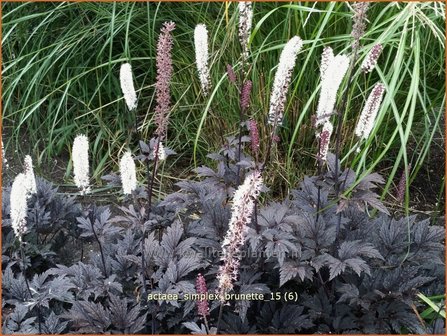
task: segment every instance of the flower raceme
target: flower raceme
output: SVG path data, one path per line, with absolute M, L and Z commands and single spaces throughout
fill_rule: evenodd
M 37 188 L 36 183 L 33 167 L 32 159 L 30 155 L 26 155 L 24 161 L 25 175 L 27 182 L 26 182 L 29 194 L 34 194 L 37 192 Z
M 171 99 L 170 92 L 170 86 L 173 70 L 172 60 L 171 51 L 172 53 L 173 40 L 171 32 L 175 29 L 175 23 L 171 22 L 164 22 L 157 44 L 157 50 L 156 63 L 157 75 L 155 87 L 157 104 L 155 110 L 154 120 L 157 127 L 155 132 L 157 136 L 162 138 L 165 136 L 167 127 L 168 117 L 170 110 Z
M 263 181 L 260 171 L 254 171 L 248 175 L 236 191 L 234 195 L 232 209 L 232 215 L 229 224 L 229 228 L 222 244 L 223 252 L 223 265 L 220 267 L 218 277 L 218 290 L 221 300 L 224 300 L 225 294 L 233 289 L 233 281 L 238 277 L 240 257 L 239 253 L 245 241 L 245 233 L 248 225 L 251 221 L 255 206 L 255 202 L 259 195 Z
M 160 141 L 158 144 L 158 153 L 157 151 L 158 160 L 159 162 L 164 161 L 167 157 L 167 155 L 164 147 L 162 142 Z M 157 148 L 154 148 L 154 150 L 157 150 Z M 155 158 L 155 155 L 154 156 Z
M 333 61 L 334 57 L 333 49 L 330 47 L 325 47 L 323 50 L 321 61 L 320 70 L 321 78 L 322 80 L 325 76 L 327 70 L 331 62 Z
M 134 86 L 133 80 L 132 69 L 130 63 L 125 63 L 121 65 L 120 72 L 120 83 L 126 104 L 129 110 L 134 110 L 137 106 L 137 98 Z
M 270 100 L 269 117 L 268 121 L 270 125 L 281 125 L 286 101 L 286 96 L 291 80 L 293 69 L 295 65 L 297 55 L 302 47 L 303 43 L 300 37 L 295 36 L 287 42 L 280 56 L 279 64 L 275 76 Z
M 30 155 L 26 155 L 24 161 L 24 172 L 17 175 L 14 180 L 12 185 L 10 197 L 10 209 L 11 225 L 16 236 L 21 242 L 23 234 L 26 233 L 27 201 L 32 195 L 37 193 L 37 189 L 35 177 L 33 169 L 32 159 Z
M 385 89 L 384 85 L 381 83 L 377 83 L 374 87 L 369 96 L 366 102 L 361 114 L 355 130 L 355 134 L 362 139 L 367 139 L 372 131 L 376 119 L 377 113 L 378 113 Z
M 327 155 L 329 149 L 330 139 L 333 130 L 333 126 L 330 121 L 326 121 L 320 133 L 318 133 L 317 137 L 319 140 L 319 148 L 318 159 L 324 161 L 326 161 Z
M 196 58 L 196 62 L 199 78 L 204 96 L 208 95 L 210 88 L 210 77 L 208 63 L 208 34 L 206 26 L 203 24 L 198 24 L 195 29 L 194 34 L 195 52 Z
M 382 45 L 381 44 L 377 44 L 371 49 L 364 60 L 361 65 L 361 68 L 364 73 L 368 73 L 372 71 L 376 65 L 379 57 L 383 49 Z
M 125 195 L 131 194 L 136 188 L 137 184 L 136 171 L 136 167 L 130 151 L 126 151 L 123 155 L 120 161 L 120 170 L 121 180 L 123 191 Z
M 29 196 L 29 192 L 28 179 L 26 174 L 20 173 L 15 178 L 12 185 L 10 197 L 10 209 L 11 225 L 13 229 L 15 235 L 21 243 L 23 234 L 25 234 L 27 229 L 26 227 L 27 207 L 27 200 Z
M 242 48 L 242 57 L 245 61 L 248 58 L 249 50 L 248 46 L 249 42 L 249 38 L 251 33 L 252 21 L 253 16 L 252 3 L 249 1 L 242 1 L 238 3 L 239 17 L 239 38 Z
M 324 64 L 324 70 L 322 73 L 322 80 L 320 96 L 317 109 L 315 126 L 323 125 L 327 122 L 334 111 L 338 89 L 347 71 L 349 64 L 349 58 L 344 55 L 338 55 L 332 58 L 329 51 L 327 51 L 328 55 L 326 58 L 322 57 L 326 60 L 327 58 L 328 65 Z
M 252 81 L 250 80 L 248 80 L 243 83 L 243 84 L 240 97 L 240 104 L 242 112 L 245 112 L 249 105 L 250 101 L 250 96 L 252 88 Z
M 208 292 L 206 281 L 202 274 L 199 273 L 196 280 L 196 293 L 201 295 L 206 296 Z M 209 305 L 207 300 L 205 299 L 201 299 L 197 301 L 197 305 L 198 313 L 201 317 L 205 318 L 209 313 Z
M 367 2 L 357 2 L 352 5 L 353 9 L 353 13 L 352 20 L 353 20 L 351 36 L 353 37 L 352 48 L 357 49 L 360 44 L 360 40 L 365 32 L 367 17 L 366 13 L 368 9 L 370 4 Z
M 227 64 L 226 67 L 227 72 L 227 76 L 230 82 L 234 84 L 235 83 L 236 83 L 237 78 L 233 68 L 230 64 Z
M 73 165 L 74 175 L 74 181 L 76 185 L 79 189 L 82 194 L 86 194 L 90 192 L 89 179 L 89 167 L 88 152 L 89 144 L 88 139 L 85 135 L 77 135 L 73 143 L 72 154 Z
M 253 153 L 257 156 L 259 151 L 260 146 L 259 133 L 257 125 L 257 122 L 253 119 L 251 119 L 247 121 L 247 123 L 251 140 L 251 148 Z

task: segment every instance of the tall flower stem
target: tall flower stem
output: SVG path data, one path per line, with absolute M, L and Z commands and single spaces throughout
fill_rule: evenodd
M 346 110 L 347 99 L 351 83 L 354 77 L 354 72 L 353 70 L 357 59 L 360 46 L 360 38 L 364 35 L 366 24 L 366 12 L 368 9 L 369 3 L 356 2 L 353 6 L 354 8 L 353 23 L 351 35 L 353 38 L 352 48 L 353 54 L 348 72 L 348 79 L 346 88 L 339 108 L 337 112 L 338 118 L 338 122 L 336 130 L 335 168 L 335 195 L 338 202 L 340 192 L 339 173 L 339 160 L 341 141 L 341 133 L 345 108 Z M 341 224 L 341 211 L 338 215 L 336 230 L 336 241 L 337 243 Z
M 242 143 L 243 124 L 244 116 L 249 104 L 251 90 L 252 88 L 252 83 L 250 80 L 246 80 L 243 84 L 240 91 L 240 102 L 239 125 L 238 148 L 236 159 L 238 163 L 241 157 Z M 240 184 L 240 165 L 237 166 L 237 186 L 241 185 Z
M 146 220 L 149 220 L 152 209 L 152 198 L 153 188 L 158 167 L 159 155 L 160 139 L 160 135 L 157 139 L 156 147 L 155 145 L 154 150 L 154 160 L 152 169 L 152 173 L 148 179 L 147 191 L 148 193 L 148 203 L 147 207 Z M 147 288 L 145 278 L 145 270 L 146 268 L 144 256 L 144 242 L 146 233 L 145 232 L 145 228 L 143 223 L 142 231 L 143 229 L 143 234 L 141 246 L 142 252 L 142 265 L 143 287 L 146 296 L 147 293 Z M 152 314 L 152 323 L 151 321 L 152 326 L 151 330 L 152 334 L 156 334 L 156 327 L 155 325 L 156 313 L 155 310 Z M 160 242 L 162 237 L 162 232 L 160 228 L 158 238 Z M 147 165 L 149 171 L 149 162 Z
M 97 241 L 100 252 L 101 259 L 104 271 L 104 274 L 106 278 L 108 277 L 108 273 L 107 271 L 104 253 L 102 244 L 98 236 L 94 227 L 94 221 L 90 221 L 92 230 L 92 232 L 96 241 Z M 89 196 L 89 200 L 91 201 L 91 196 Z
M 321 203 L 321 187 L 322 186 L 318 185 L 317 196 L 316 215 L 315 223 L 316 222 L 317 223 L 319 219 Z M 323 175 L 322 174 L 322 161 L 320 157 L 317 157 L 317 173 L 318 179 L 322 180 Z M 318 153 L 322 152 L 321 151 L 321 140 L 319 137 L 318 142 L 318 149 L 319 147 Z
M 236 157 L 237 164 L 238 163 L 240 162 L 242 146 L 242 141 L 243 125 L 242 127 L 243 119 L 243 111 L 241 107 L 240 111 L 239 120 L 239 126 L 238 145 L 238 149 Z M 240 165 L 237 165 L 237 175 L 236 186 L 239 186 L 240 184 Z
M 146 276 L 145 274 L 146 268 L 145 251 L 144 247 L 145 243 L 146 235 L 145 223 L 149 220 L 152 210 L 152 200 L 153 188 L 158 167 L 159 157 L 159 150 L 161 145 L 161 141 L 166 135 L 167 126 L 170 109 L 170 83 L 173 71 L 171 52 L 172 51 L 173 41 L 171 33 L 175 28 L 175 23 L 171 22 L 164 22 L 157 43 L 157 51 L 156 62 L 157 74 L 155 86 L 156 100 L 156 105 L 154 113 L 154 119 L 157 127 L 155 132 L 156 138 L 156 144 L 154 148 L 154 157 L 152 171 L 151 171 L 149 159 L 146 160 L 147 190 L 148 201 L 146 206 L 146 210 L 141 228 L 142 232 L 141 243 L 141 261 L 142 273 L 141 271 L 143 294 L 143 304 L 146 304 L 147 292 Z M 152 334 L 156 333 L 155 323 L 156 313 L 152 312 Z M 137 118 L 135 114 L 135 129 L 138 135 L 138 129 Z M 140 150 L 143 154 L 141 143 L 139 143 Z M 141 133 L 139 138 L 142 139 Z M 152 282 L 150 287 L 153 288 Z M 162 239 L 160 234 L 159 239 Z
M 141 273 L 143 294 L 142 292 L 143 303 L 147 302 L 145 299 L 147 295 L 147 287 L 145 273 L 146 266 L 144 249 L 145 235 L 146 235 L 145 230 L 145 219 L 149 217 L 151 204 L 150 206 L 152 191 L 149 187 L 149 183 L 148 184 L 147 190 L 148 198 L 148 204 L 146 210 L 145 217 L 141 226 L 141 231 L 142 235 L 141 240 L 141 265 L 142 269 Z M 134 113 L 135 131 L 138 135 L 139 139 L 142 139 L 142 132 L 138 132 L 138 124 L 136 112 Z M 148 160 L 146 163 L 146 177 L 148 181 L 150 181 L 150 165 Z M 143 150 L 139 141 L 139 149 L 142 154 Z M 135 205 L 138 203 L 135 197 L 133 199 Z
M 348 79 L 346 87 L 342 97 L 340 107 L 337 111 L 337 117 L 338 121 L 336 129 L 336 134 L 335 157 L 335 196 L 338 202 L 340 191 L 339 170 L 340 170 L 339 164 L 339 160 L 341 143 L 341 134 L 343 122 L 344 114 L 346 107 L 349 89 L 354 78 L 354 69 L 356 58 L 357 60 L 359 46 L 355 45 L 353 54 L 354 55 L 351 61 L 350 66 L 348 70 Z M 338 216 L 336 228 L 336 242 L 338 239 L 341 222 L 341 213 L 339 213 Z
M 261 171 L 262 173 L 265 169 L 270 160 L 271 153 L 271 149 L 273 145 L 273 140 L 276 134 L 277 125 L 277 121 L 275 120 L 274 124 L 271 131 L 267 147 L 267 150 L 265 158 L 263 163 L 261 167 Z
M 94 224 L 95 223 L 91 222 L 92 231 L 97 242 L 99 247 L 101 258 L 104 270 L 105 277 L 107 278 L 108 276 L 108 274 L 106 266 L 104 254 L 102 245 L 96 232 L 94 228 Z
M 344 92 L 342 100 L 340 107 L 337 111 L 337 117 L 338 121 L 336 129 L 335 157 L 335 170 L 334 174 L 335 182 L 335 198 L 337 199 L 337 203 L 339 202 L 338 200 L 340 192 L 339 170 L 340 170 L 339 164 L 339 160 L 341 143 L 341 134 L 345 109 L 350 85 L 353 79 L 354 71 L 353 73 L 354 61 L 352 59 L 350 67 L 348 71 L 348 83 Z M 339 213 L 336 228 L 336 241 L 338 238 L 341 222 L 341 213 Z M 357 49 L 354 53 L 357 54 Z
M 29 283 L 26 277 L 26 256 L 23 247 L 23 243 L 24 242 L 20 241 L 20 249 L 22 261 L 22 271 L 27 287 L 28 292 L 31 298 L 32 298 L 32 293 L 30 289 Z
M 30 298 L 31 300 L 33 296 L 30 287 L 28 280 L 26 276 L 26 258 L 25 253 L 23 247 L 23 241 L 20 241 L 20 249 L 22 261 L 22 271 L 23 275 Z M 38 314 L 38 326 L 39 334 L 42 334 L 41 323 L 42 318 L 41 315 L 40 303 L 39 302 L 37 306 Z

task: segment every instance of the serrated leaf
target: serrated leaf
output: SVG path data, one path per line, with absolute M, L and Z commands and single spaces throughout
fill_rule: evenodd
M 200 327 L 194 322 L 185 322 L 181 324 L 193 332 L 190 334 L 207 334 L 207 332 L 205 327 L 202 323 Z
M 329 280 L 332 280 L 343 272 L 345 271 L 346 265 L 345 263 L 335 258 L 333 258 L 329 263 L 328 267 L 329 265 L 330 275 Z

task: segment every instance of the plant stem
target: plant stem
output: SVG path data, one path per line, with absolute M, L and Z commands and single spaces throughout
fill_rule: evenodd
M 238 147 L 238 149 L 236 159 L 237 163 L 241 162 L 240 161 L 241 156 L 242 140 L 242 135 L 243 129 L 242 125 L 243 119 L 243 109 L 241 105 L 240 110 L 239 130 Z M 240 184 L 240 165 L 237 165 L 237 175 L 236 186 L 239 186 Z
M 82 239 L 81 242 L 81 251 L 80 262 L 82 262 L 84 253 L 84 245 Z
M 157 172 L 159 157 L 159 148 L 161 140 L 161 136 L 159 133 L 157 136 L 157 142 L 154 148 L 154 159 L 152 171 L 151 175 L 149 160 L 147 160 L 146 165 L 147 188 L 148 202 L 146 208 L 146 212 L 145 217 L 142 224 L 141 251 L 141 258 L 142 274 L 143 302 L 146 303 L 147 292 L 148 292 L 147 288 L 145 272 L 146 268 L 146 262 L 145 257 L 144 244 L 146 237 L 145 223 L 150 219 L 150 215 L 152 210 L 152 196 L 155 179 Z M 137 116 L 134 112 L 135 132 L 139 135 L 139 139 L 143 138 L 142 137 L 142 133 L 138 131 L 138 127 Z M 155 311 L 152 315 L 152 326 L 151 330 L 152 334 L 155 334 Z M 141 153 L 143 153 L 142 148 L 139 141 L 139 148 Z M 151 280 L 151 288 L 153 288 L 153 284 Z
M 157 138 L 157 143 L 154 149 L 154 161 L 153 165 L 152 174 L 149 179 L 148 175 L 148 184 L 147 188 L 148 192 L 148 201 L 146 217 L 146 221 L 150 219 L 150 215 L 152 208 L 152 195 L 153 187 L 155 179 L 155 176 L 157 172 L 159 157 L 159 149 L 161 138 L 159 135 Z M 142 263 L 143 285 L 145 295 L 147 294 L 147 290 L 145 278 L 145 269 L 146 269 L 144 257 L 144 251 L 145 229 L 143 222 L 142 253 Z M 154 311 L 152 314 L 152 334 L 156 334 L 155 322 L 156 314 Z M 149 172 L 149 163 L 148 161 L 147 166 Z M 159 240 L 161 240 L 161 235 L 159 235 Z M 152 287 L 152 281 L 151 284 Z
M 203 316 L 204 320 L 205 327 L 207 332 L 207 334 L 211 334 L 210 333 L 208 322 L 206 316 Z
M 336 138 L 335 161 L 335 197 L 337 200 L 337 205 L 340 201 L 338 200 L 340 191 L 339 178 L 339 161 L 341 141 L 341 133 L 345 108 L 346 110 L 347 99 L 351 82 L 353 81 L 354 75 L 354 66 L 357 58 L 358 48 L 357 46 L 354 50 L 354 55 L 349 68 L 348 73 L 348 79 L 346 88 L 343 95 L 342 100 L 340 107 L 337 112 L 338 121 L 336 131 Z M 336 228 L 336 242 L 338 239 L 341 222 L 341 211 L 338 215 L 338 218 Z
M 101 242 L 100 242 L 99 238 L 96 233 L 93 222 L 91 222 L 92 231 L 97 242 L 99 247 L 100 251 L 101 258 L 104 270 L 105 277 L 107 278 L 108 276 L 108 274 L 106 266 L 105 259 Z
M 22 271 L 23 275 L 27 288 L 28 292 L 30 296 L 30 299 L 34 298 L 33 297 L 30 287 L 29 283 L 26 276 L 26 264 L 25 253 L 23 247 L 23 243 L 24 242 L 20 241 L 20 249 L 22 260 Z M 42 334 L 41 325 L 41 314 L 40 305 L 39 302 L 37 306 L 38 314 L 38 324 L 39 334 Z
M 321 140 L 322 139 L 318 138 L 318 146 L 317 165 L 317 171 L 318 179 L 322 180 L 322 160 L 319 156 L 321 151 Z M 321 203 L 321 186 L 319 185 L 316 187 L 318 188 L 317 195 L 316 215 L 316 219 L 315 222 L 317 223 L 319 219 L 319 214 Z
M 270 159 L 271 149 L 271 148 L 273 144 L 273 138 L 276 132 L 276 122 L 275 120 L 275 124 L 271 132 L 268 144 L 266 156 L 263 164 L 262 165 L 261 170 L 260 168 L 261 173 L 264 171 L 267 164 Z
M 224 304 L 221 302 L 219 310 L 218 321 L 217 320 L 216 334 L 219 334 L 220 328 L 221 318 L 222 320 L 223 308 Z
M 26 285 L 27 285 L 28 292 L 31 298 L 32 298 L 32 293 L 30 289 L 30 287 L 28 281 L 26 277 L 26 264 L 25 253 L 23 247 L 23 243 L 24 242 L 20 241 L 20 248 L 22 260 L 22 270 Z

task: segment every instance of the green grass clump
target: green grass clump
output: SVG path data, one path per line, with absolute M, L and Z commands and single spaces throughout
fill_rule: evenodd
M 189 172 L 193 165 L 206 162 L 208 152 L 219 147 L 225 136 L 236 133 L 238 126 L 238 92 L 227 80 L 224 69 L 227 63 L 240 70 L 241 51 L 237 28 L 238 16 L 236 3 L 168 3 L 110 2 L 18 3 L 2 2 L 3 124 L 13 135 L 4 141 L 8 151 L 20 149 L 21 139 L 25 134 L 34 145 L 34 155 L 43 163 L 70 150 L 71 143 L 78 132 L 86 133 L 90 137 L 95 178 L 116 167 L 117 155 L 130 135 L 129 119 L 119 85 L 119 67 L 124 61 L 132 62 L 138 97 L 137 115 L 143 122 L 143 134 L 149 137 L 154 130 L 153 122 L 156 42 L 161 24 L 165 21 L 175 21 L 173 60 L 175 71 L 171 87 L 173 104 L 167 144 L 179 154 L 172 167 L 178 176 Z M 413 181 L 429 156 L 434 138 L 443 133 L 443 114 L 445 103 L 445 63 L 444 3 L 425 2 L 421 3 L 373 3 L 368 12 L 369 21 L 360 52 L 359 63 L 374 44 L 380 43 L 385 47 L 376 70 L 370 75 L 359 74 L 349 86 L 347 108 L 344 114 L 342 147 L 344 164 L 351 160 L 358 172 L 366 174 L 379 169 L 388 176 L 383 196 L 392 193 L 398 175 L 411 161 L 413 168 L 409 181 Z M 253 82 L 250 111 L 264 129 L 269 105 L 270 91 L 281 49 L 293 35 L 303 38 L 304 46 L 298 57 L 289 93 L 284 125 L 269 177 L 280 193 L 284 193 L 305 174 L 315 171 L 316 141 L 310 118 L 315 112 L 319 94 L 319 63 L 323 46 L 331 46 L 337 54 L 350 52 L 351 11 L 349 3 L 339 2 L 301 2 L 297 3 L 254 3 L 254 26 L 250 41 L 251 52 L 249 77 Z M 353 150 L 355 142 L 353 131 L 362 107 L 373 85 L 380 80 L 386 85 L 386 94 L 373 133 L 357 154 Z M 205 23 L 209 31 L 210 61 L 213 90 L 207 100 L 201 96 L 194 60 L 193 30 L 197 23 Z

